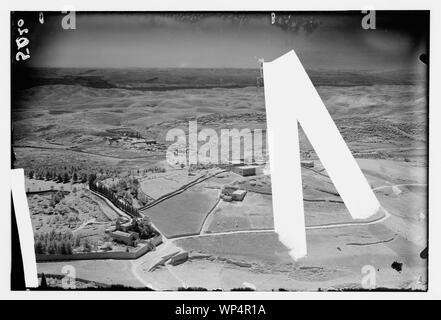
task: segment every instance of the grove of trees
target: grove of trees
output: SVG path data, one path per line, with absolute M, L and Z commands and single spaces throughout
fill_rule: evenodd
M 118 195 L 113 192 L 112 189 L 99 182 L 94 181 L 90 181 L 89 186 L 90 190 L 94 191 L 104 196 L 116 206 L 128 214 L 133 217 L 139 217 L 140 215 L 137 209 L 134 207 L 129 203 L 119 198 Z
M 36 234 L 34 238 L 34 246 L 36 254 L 73 254 L 73 247 L 76 243 L 76 239 L 70 232 L 62 233 L 60 232 L 58 233 L 53 230 L 51 232 L 43 233 Z

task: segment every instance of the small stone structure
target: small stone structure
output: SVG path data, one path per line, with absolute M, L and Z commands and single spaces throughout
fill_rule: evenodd
M 242 201 L 244 198 L 247 192 L 246 190 L 242 190 L 241 189 L 234 191 L 232 194 L 232 199 L 235 201 Z
M 314 161 L 310 160 L 302 160 L 301 163 L 301 167 L 307 168 L 311 168 L 314 167 Z
M 240 175 L 245 176 L 252 176 L 256 175 L 258 166 L 238 166 L 233 169 L 234 172 Z
M 109 234 L 112 238 L 114 240 L 121 243 L 135 247 L 138 244 L 139 240 L 139 234 L 135 232 L 126 232 L 117 230 L 117 231 L 110 232 Z

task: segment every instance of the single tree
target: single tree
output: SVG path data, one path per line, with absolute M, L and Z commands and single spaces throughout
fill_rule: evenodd
M 70 177 L 68 173 L 69 172 L 65 172 L 63 178 L 63 183 L 69 183 L 70 181 Z
M 48 287 L 45 275 L 43 272 L 42 274 L 40 286 L 41 289 L 47 289 Z

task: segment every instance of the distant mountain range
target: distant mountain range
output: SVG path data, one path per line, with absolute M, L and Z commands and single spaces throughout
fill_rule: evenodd
M 187 89 L 228 88 L 237 88 L 255 86 L 260 73 L 258 69 L 201 69 L 179 68 L 155 69 L 86 69 L 80 68 L 76 69 L 70 68 L 21 68 L 12 70 L 13 89 L 25 89 L 38 86 L 53 85 L 79 85 L 98 89 L 115 88 L 145 91 L 157 91 Z M 370 71 L 341 71 L 307 70 L 315 86 L 360 86 L 383 85 L 409 85 L 424 83 L 425 79 L 425 74 L 402 71 L 374 72 Z

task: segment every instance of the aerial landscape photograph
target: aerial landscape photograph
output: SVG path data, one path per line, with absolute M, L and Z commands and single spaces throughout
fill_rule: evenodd
M 11 12 L 11 39 L 22 37 L 21 28 L 27 28 L 26 41 L 11 40 L 24 54 L 11 55 L 11 113 L 13 168 L 24 168 L 26 193 L 32 226 L 40 290 L 271 291 L 348 291 L 371 290 L 427 291 L 428 163 L 428 82 L 429 14 L 424 11 L 379 11 L 367 27 L 363 12 L 73 12 L 69 20 L 63 12 Z M 369 219 L 353 219 L 300 125 L 299 129 L 301 163 L 291 163 L 301 167 L 305 224 L 308 256 L 294 260 L 274 229 L 271 172 L 269 157 L 262 62 L 271 62 L 289 51 L 294 50 L 383 209 Z M 291 100 L 283 107 L 294 108 L 303 101 Z

